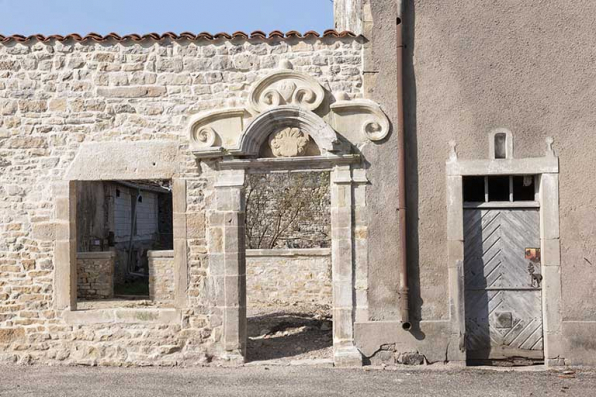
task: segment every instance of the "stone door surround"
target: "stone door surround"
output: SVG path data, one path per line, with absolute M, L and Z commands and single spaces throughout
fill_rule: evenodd
M 332 97 L 316 80 L 307 74 L 295 72 L 289 62 L 282 61 L 280 69 L 258 81 L 252 88 L 245 107 L 210 111 L 193 117 L 189 122 L 190 146 L 197 160 L 214 159 L 216 172 L 214 203 L 208 214 L 208 246 L 209 270 L 215 301 L 223 320 L 223 347 L 230 356 L 243 360 L 246 352 L 246 280 L 245 221 L 245 175 L 252 172 L 327 170 L 331 172 L 330 184 L 331 200 L 333 312 L 333 332 L 334 360 L 336 365 L 362 365 L 362 356 L 354 345 L 354 323 L 357 311 L 366 311 L 366 298 L 356 292 L 356 269 L 366 268 L 366 227 L 364 218 L 366 176 L 357 147 L 368 142 L 383 140 L 389 132 L 389 121 L 376 103 L 366 100 L 350 100 L 345 94 L 337 93 Z M 269 145 L 272 156 L 263 156 L 263 145 Z M 316 154 L 308 153 L 307 147 L 313 143 L 316 147 Z M 328 106 L 322 106 L 331 99 L 335 102 Z M 363 231 L 355 236 L 356 228 Z
M 244 220 L 245 216 L 245 177 L 248 172 L 261 171 L 264 166 L 269 170 L 288 170 L 287 163 L 279 165 L 269 159 L 247 161 L 239 160 L 223 160 L 216 184 L 216 209 L 210 213 L 209 241 L 209 262 L 210 272 L 215 284 L 224 287 L 217 289 L 219 296 L 215 298 L 223 311 L 223 324 L 224 348 L 229 352 L 244 356 L 247 338 L 246 327 L 246 260 Z M 330 171 L 332 256 L 333 314 L 333 332 L 334 358 L 337 365 L 361 365 L 361 355 L 354 346 L 353 337 L 353 326 L 355 314 L 354 295 L 354 225 L 353 216 L 355 208 L 354 189 L 365 182 L 358 178 L 360 171 L 347 164 L 322 168 Z M 307 158 L 293 163 L 290 169 L 308 170 L 313 168 L 321 170 L 319 161 Z
M 547 149 L 544 157 L 515 159 L 513 149 L 513 135 L 507 129 L 496 129 L 489 134 L 489 159 L 481 160 L 463 160 L 458 158 L 455 142 L 450 142 L 451 148 L 450 157 L 446 164 L 447 178 L 447 215 L 449 298 L 451 338 L 458 341 L 459 349 L 450 349 L 449 362 L 466 362 L 465 336 L 464 267 L 463 178 L 467 176 L 516 175 L 537 175 L 539 180 L 538 187 L 538 197 L 540 209 L 540 234 L 543 278 L 542 287 L 544 350 L 546 365 L 562 365 L 561 343 L 562 339 L 561 288 L 559 228 L 559 162 L 552 148 L 553 138 L 546 138 Z M 506 139 L 505 144 L 504 156 L 495 156 L 495 136 L 498 134 Z

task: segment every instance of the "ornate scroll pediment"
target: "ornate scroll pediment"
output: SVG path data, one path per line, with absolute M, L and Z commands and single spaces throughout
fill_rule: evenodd
M 280 70 L 262 79 L 255 84 L 249 95 L 249 104 L 252 109 L 260 113 L 273 108 L 283 105 L 292 105 L 304 108 L 313 111 L 319 108 L 325 97 L 325 93 L 321 85 L 313 78 L 305 74 L 296 72 L 292 70 Z
M 356 146 L 369 140 L 380 141 L 388 135 L 390 128 L 389 121 L 378 105 L 374 102 L 362 99 L 348 100 L 346 94 L 328 108 L 322 106 L 326 93 L 322 86 L 312 77 L 304 73 L 294 71 L 289 61 L 283 61 L 282 68 L 266 76 L 254 84 L 244 107 L 210 111 L 193 117 L 190 121 L 190 148 L 198 158 L 230 156 L 247 157 L 261 156 L 261 147 L 268 147 L 267 155 L 278 157 L 296 157 L 312 155 L 333 156 L 352 153 L 352 145 Z M 338 133 L 342 135 L 344 139 L 340 139 Z
M 388 119 L 378 104 L 372 101 L 364 99 L 359 99 L 355 100 L 341 100 L 331 105 L 331 109 L 334 115 L 333 120 L 334 127 L 336 131 L 348 138 L 351 142 L 356 143 L 364 138 L 373 141 L 379 141 L 384 139 L 389 134 L 390 128 L 390 124 Z
M 190 125 L 190 142 L 191 150 L 202 157 L 221 156 L 227 146 L 235 146 L 238 138 L 244 129 L 245 117 L 250 116 L 244 108 L 229 108 L 231 109 L 217 110 L 202 114 L 192 119 Z

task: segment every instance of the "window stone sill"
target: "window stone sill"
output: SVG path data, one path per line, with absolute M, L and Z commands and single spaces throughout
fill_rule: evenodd
M 115 308 L 111 309 L 69 310 L 63 311 L 63 318 L 67 324 L 77 325 L 117 323 L 134 324 L 175 324 L 181 322 L 181 310 L 172 308 Z

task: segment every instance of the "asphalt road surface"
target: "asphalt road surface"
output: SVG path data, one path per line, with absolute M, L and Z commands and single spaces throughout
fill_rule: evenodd
M 313 396 L 459 396 L 596 396 L 596 371 L 578 370 L 574 373 L 565 375 L 560 371 L 535 370 L 531 371 L 513 371 L 474 369 L 423 368 L 371 369 L 340 369 L 323 367 L 259 366 L 231 368 L 107 368 L 24 366 L 0 366 L 0 396 L 131 396 L 135 397 L 164 396 L 248 396 L 252 397 Z

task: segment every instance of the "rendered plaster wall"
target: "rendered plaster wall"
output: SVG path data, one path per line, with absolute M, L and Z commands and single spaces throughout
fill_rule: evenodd
M 86 43 L 0 44 L 0 331 L 0 362 L 120 365 L 151 365 L 198 364 L 222 359 L 222 312 L 214 301 L 216 285 L 212 280 L 208 264 L 205 228 L 207 208 L 213 208 L 214 161 L 196 163 L 188 149 L 187 119 L 198 112 L 243 104 L 252 83 L 273 71 L 281 59 L 290 59 L 296 70 L 315 76 L 328 90 L 345 92 L 354 97 L 362 96 L 362 46 L 357 39 L 323 39 L 319 40 L 200 42 Z M 185 193 L 174 195 L 174 253 L 185 258 L 183 276 L 177 281 L 183 294 L 175 309 L 117 309 L 102 311 L 70 312 L 55 308 L 69 303 L 55 299 L 57 291 L 68 287 L 68 277 L 54 282 L 56 268 L 68 266 L 69 244 L 62 225 L 69 220 L 68 185 L 61 181 L 67 175 L 75 179 L 174 179 L 174 187 Z M 102 163 L 80 161 L 69 169 L 78 154 L 84 153 Z M 176 157 L 163 141 L 170 141 L 179 147 L 180 154 Z
M 367 334 L 368 340 L 378 339 L 378 345 L 392 338 L 400 350 L 420 349 L 440 359 L 434 352 L 445 352 L 448 345 L 443 320 L 448 319 L 445 165 L 451 140 L 456 140 L 460 158 L 488 158 L 488 132 L 495 128 L 504 127 L 512 130 L 515 140 L 515 157 L 538 157 L 545 153 L 544 137 L 553 136 L 560 161 L 560 225 L 564 344 L 559 353 L 568 363 L 596 365 L 596 348 L 593 337 L 596 306 L 593 293 L 596 283 L 596 214 L 594 207 L 596 188 L 589 172 L 596 164 L 594 127 L 596 123 L 594 85 L 596 71 L 591 66 L 596 53 L 593 43 L 596 39 L 596 5 L 593 1 L 553 2 L 448 0 L 440 4 L 419 0 L 407 0 L 405 6 L 405 116 L 407 164 L 409 275 L 411 286 L 411 313 L 414 319 L 427 320 L 418 331 L 405 337 L 394 325 L 393 331 L 379 328 Z M 394 250 L 379 250 L 396 244 L 394 173 L 386 171 L 393 166 L 389 160 L 378 161 L 394 149 L 396 136 L 393 132 L 388 142 L 365 153 L 372 165 L 368 175 L 371 182 L 369 197 L 379 197 L 371 203 L 374 215 L 370 226 L 370 309 L 373 320 L 394 318 L 392 291 L 382 280 L 395 280 Z M 371 8 L 374 27 L 367 37 L 372 43 L 370 56 L 365 62 L 366 93 L 379 102 L 395 123 L 395 0 L 366 1 Z M 374 164 L 383 164 L 382 170 Z
M 149 270 L 149 291 L 150 299 L 155 302 L 173 302 L 175 297 L 174 270 L 174 251 L 147 251 Z
M 115 252 L 85 252 L 77 253 L 77 295 L 79 299 L 95 300 L 112 298 L 114 294 L 114 280 Z
M 275 250 L 247 250 L 246 255 L 247 293 L 248 307 L 255 307 L 273 304 L 289 305 L 294 304 L 318 304 L 331 306 L 332 302 L 331 267 L 331 254 L 329 249 L 277 249 Z

